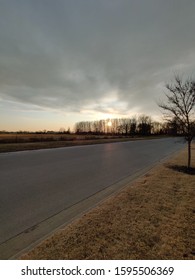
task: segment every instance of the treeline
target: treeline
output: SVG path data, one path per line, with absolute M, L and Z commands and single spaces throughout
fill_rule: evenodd
M 63 128 L 60 128 L 59 131 L 47 130 L 46 129 L 37 131 L 28 131 L 24 130 L 23 132 L 23 130 L 15 131 L 10 131 L 2 130 L 0 131 L 0 135 L 3 134 L 16 134 L 20 135 L 25 134 L 25 135 L 30 134 L 35 134 L 37 135 L 42 134 L 40 135 L 45 134 L 57 134 L 55 135 L 62 134 L 70 134 L 72 133 L 69 127 L 67 130 Z
M 66 129 L 62 127 L 57 131 L 46 130 L 46 129 L 39 131 L 22 131 L 22 130 L 14 132 L 5 131 L 5 130 L 0 131 L 0 135 L 27 135 L 37 135 L 36 140 L 39 135 L 43 136 L 43 139 L 47 138 L 51 135 L 55 136 L 60 135 L 72 135 L 76 134 L 81 135 L 95 135 L 132 136 L 163 135 L 182 135 L 182 130 L 181 126 L 176 119 L 172 119 L 171 121 L 167 122 L 162 122 L 154 121 L 150 116 L 142 115 L 138 117 L 126 118 L 122 118 L 108 119 L 92 121 L 87 121 L 77 122 L 74 127 L 71 131 L 70 128 Z
M 91 134 L 100 135 L 102 134 L 119 135 L 133 136 L 138 135 L 142 136 L 155 135 L 181 135 L 182 133 L 178 123 L 174 119 L 171 121 L 162 123 L 162 122 L 153 121 L 151 117 L 146 115 L 142 115 L 138 117 L 126 118 L 121 118 L 109 119 L 93 121 L 87 121 L 77 122 L 75 125 L 75 134 Z

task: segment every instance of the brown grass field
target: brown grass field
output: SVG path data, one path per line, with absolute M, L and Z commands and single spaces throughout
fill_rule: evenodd
M 38 134 L 34 133 L 0 133 L 0 153 L 5 152 L 23 151 L 28 150 L 44 149 L 64 147 L 83 145 L 97 144 L 119 142 L 141 139 L 159 138 L 161 136 L 157 136 L 137 137 L 132 137 L 105 135 L 85 135 L 67 134 L 63 134 L 55 133 L 57 134 L 42 133 Z
M 107 135 L 108 136 L 88 135 L 64 134 L 55 134 L 43 133 L 39 134 L 33 133 L 20 133 L 22 134 L 14 133 L 0 133 L 0 153 L 5 152 L 10 152 L 30 150 L 43 149 L 55 148 L 82 145 L 96 144 L 121 141 L 127 141 L 131 138 L 122 137 L 124 138 L 119 138 L 115 136 L 111 136 Z
M 51 259 L 55 260 L 64 259 L 122 259 L 120 260 L 129 259 L 166 259 L 170 260 L 175 259 L 195 259 L 195 154 L 195 144 L 192 145 L 192 174 L 186 174 L 182 168 L 186 163 L 186 150 L 184 150 L 166 162 L 157 166 L 144 176 L 140 178 L 118 193 L 112 196 L 87 213 L 64 228 L 59 230 L 32 250 L 21 257 L 21 259 Z
M 42 142 L 61 141 L 68 141 L 93 139 L 97 139 L 102 138 L 102 136 L 90 135 L 80 135 L 74 134 L 54 133 L 0 133 L 0 143 L 2 144 L 15 143 L 25 143 Z

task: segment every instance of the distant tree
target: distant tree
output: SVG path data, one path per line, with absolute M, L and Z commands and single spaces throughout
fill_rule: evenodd
M 59 133 L 64 134 L 65 133 L 65 129 L 66 128 L 62 127 L 59 129 Z
M 151 134 L 152 124 L 151 117 L 145 115 L 141 115 L 138 120 L 138 130 L 140 135 L 144 136 L 149 135 Z
M 130 134 L 132 137 L 136 135 L 137 126 L 137 122 L 136 117 L 132 117 L 134 118 L 131 118 L 130 130 Z
M 183 135 L 183 130 L 181 125 L 177 118 L 174 116 L 169 122 L 168 120 L 167 126 L 168 130 L 168 134 L 176 136 L 179 135 Z
M 129 133 L 130 135 L 130 126 L 131 122 L 130 119 L 126 118 L 122 118 L 121 120 L 120 118 L 120 124 L 119 126 L 121 133 L 127 136 Z
M 155 135 L 158 135 L 163 134 L 163 124 L 157 121 L 153 121 L 152 124 L 152 128 L 151 133 Z
M 167 101 L 166 103 L 160 103 L 159 106 L 160 107 L 167 112 L 166 117 L 174 119 L 177 123 L 182 131 L 187 141 L 188 145 L 188 161 L 187 166 L 190 170 L 191 162 L 191 143 L 195 133 L 194 111 L 195 103 L 195 81 L 189 78 L 184 81 L 181 77 L 177 75 L 173 84 L 167 84 L 165 88 L 169 91 L 166 95 Z
M 71 132 L 70 128 L 69 126 L 66 132 L 66 134 L 70 134 Z

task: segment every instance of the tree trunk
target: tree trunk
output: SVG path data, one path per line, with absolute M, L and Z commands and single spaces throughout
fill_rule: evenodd
M 188 169 L 190 169 L 191 165 L 191 140 L 188 140 Z

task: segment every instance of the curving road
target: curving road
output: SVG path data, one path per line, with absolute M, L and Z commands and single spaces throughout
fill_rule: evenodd
M 146 140 L 86 146 L 42 150 L 8 153 L 0 154 L 0 258 L 6 258 L 10 256 L 3 253 L 5 243 L 31 228 L 60 212 L 97 193 L 109 186 L 132 175 L 141 170 L 154 164 L 184 146 L 182 140 L 174 138 L 165 138 L 167 139 L 150 140 Z

